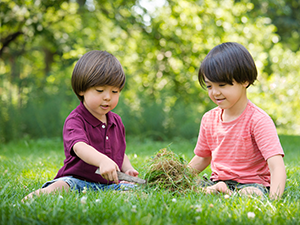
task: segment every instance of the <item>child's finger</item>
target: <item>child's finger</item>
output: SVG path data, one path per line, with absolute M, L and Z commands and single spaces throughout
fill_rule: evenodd
M 112 181 L 117 184 L 119 183 L 119 181 L 118 176 L 116 171 L 117 170 L 113 171 L 112 176 Z

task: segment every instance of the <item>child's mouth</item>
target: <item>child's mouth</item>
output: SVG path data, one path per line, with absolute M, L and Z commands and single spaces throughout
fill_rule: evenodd
M 107 105 L 101 105 L 101 108 L 104 109 L 106 109 L 110 107 Z
M 219 103 L 223 102 L 225 99 L 225 98 L 221 99 L 216 99 L 216 102 Z

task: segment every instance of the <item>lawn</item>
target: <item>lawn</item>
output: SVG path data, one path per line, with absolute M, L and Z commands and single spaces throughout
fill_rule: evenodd
M 21 199 L 30 192 L 40 187 L 45 181 L 53 179 L 63 162 L 64 157 L 62 140 L 58 139 L 22 140 L 0 145 L 0 224 L 141 224 L 248 224 L 300 224 L 300 191 L 299 187 L 300 179 L 300 151 L 300 136 L 279 136 L 286 155 L 284 159 L 288 177 L 285 192 L 281 200 L 272 201 L 267 198 L 233 196 L 226 199 L 224 195 L 207 195 L 191 191 L 184 194 L 173 194 L 163 190 L 156 191 L 139 186 L 136 190 L 128 192 L 107 191 L 103 192 L 88 192 L 84 194 L 78 194 L 74 192 L 43 195 L 25 203 L 21 203 Z M 193 149 L 197 140 L 190 141 L 181 139 L 175 139 L 171 142 L 157 142 L 135 138 L 127 138 L 127 153 L 134 167 L 140 172 L 140 177 L 144 176 L 146 163 L 159 149 L 169 146 L 171 150 L 181 156 L 188 162 L 193 156 Z M 202 172 L 210 175 L 210 168 Z

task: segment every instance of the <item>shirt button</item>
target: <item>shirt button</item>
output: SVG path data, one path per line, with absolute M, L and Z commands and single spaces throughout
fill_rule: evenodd
M 102 125 L 102 128 L 105 128 L 105 125 Z
M 110 137 L 106 136 L 106 140 L 110 139 L 108 138 Z

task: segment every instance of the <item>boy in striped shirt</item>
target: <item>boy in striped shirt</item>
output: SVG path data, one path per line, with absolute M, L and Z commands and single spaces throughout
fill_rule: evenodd
M 283 159 L 284 153 L 279 140 L 274 123 L 270 117 L 261 109 L 248 100 L 247 95 L 247 88 L 254 83 L 257 77 L 257 70 L 253 58 L 245 47 L 237 43 L 231 42 L 227 42 L 214 47 L 208 54 L 203 61 L 200 68 L 198 76 L 200 85 L 208 90 L 208 94 L 212 101 L 219 105 L 205 114 L 202 118 L 198 140 L 194 151 L 195 155 L 189 164 L 191 168 L 200 173 L 210 164 L 212 172 L 210 180 L 205 182 L 205 187 L 202 189 L 207 193 L 215 193 L 220 192 L 230 194 L 235 190 L 240 194 L 255 194 L 260 196 L 268 193 L 271 198 L 276 199 L 281 197 L 284 191 L 286 179 L 286 173 Z

